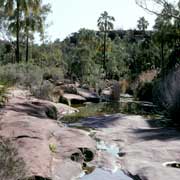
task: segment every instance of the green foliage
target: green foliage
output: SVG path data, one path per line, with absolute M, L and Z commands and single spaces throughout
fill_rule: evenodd
M 115 79 L 119 80 L 121 77 L 125 77 L 129 72 L 128 66 L 126 64 L 127 52 L 126 54 L 125 47 L 126 49 L 125 44 L 119 37 L 116 37 L 114 41 L 115 42 L 111 42 L 111 50 L 108 54 L 107 69 L 107 74 L 110 79 Z
M 40 66 L 34 65 L 30 63 L 28 64 L 21 63 L 19 64 L 10 64 L 4 65 L 0 67 L 0 82 L 3 82 L 4 84 L 17 85 L 23 86 L 26 87 L 32 87 L 38 85 L 40 85 L 43 81 L 43 77 L 44 73 L 48 73 L 51 74 L 52 78 L 54 77 L 54 80 L 62 79 L 63 78 L 63 74 L 61 70 L 61 69 L 53 67 L 47 68 L 49 67 L 45 67 L 41 68 Z
M 50 6 L 49 4 L 43 5 L 41 0 L 20 0 L 22 1 L 16 0 L 1 0 L 0 3 L 1 10 L 2 16 L 4 18 L 0 18 L 0 29 L 2 29 L 4 34 L 4 29 L 7 36 L 8 35 L 11 39 L 12 41 L 12 37 L 16 37 L 16 51 L 14 51 L 16 58 L 16 62 L 20 62 L 21 59 L 22 61 L 21 54 L 20 55 L 21 51 L 20 49 L 23 42 L 24 43 L 25 41 L 26 47 L 26 61 L 28 61 L 29 51 L 29 43 L 30 35 L 33 39 L 34 35 L 34 32 L 39 32 L 43 37 L 44 31 L 45 21 L 47 16 L 50 11 Z
M 58 43 L 54 42 L 56 43 L 43 44 L 40 46 L 35 45 L 35 46 L 32 47 L 32 54 L 30 58 L 30 60 L 32 63 L 37 65 L 41 67 L 60 67 L 62 69 L 63 67 L 62 54 L 60 47 L 60 43 Z
M 97 55 L 99 53 L 99 49 L 100 45 L 99 42 L 99 38 L 94 31 L 89 30 L 81 29 L 78 34 L 74 34 L 69 38 L 65 39 L 65 40 L 62 44 L 62 48 L 64 64 L 64 69 L 69 78 L 93 85 L 94 85 L 101 76 L 102 75 L 101 70 L 101 65 L 98 60 Z
M 1 66 L 0 69 L 0 81 L 6 84 L 15 85 L 13 84 L 23 85 L 27 87 L 31 85 L 37 84 L 41 83 L 42 79 L 41 75 L 42 73 L 41 69 L 39 67 L 31 65 L 32 64 L 6 64 L 8 65 Z

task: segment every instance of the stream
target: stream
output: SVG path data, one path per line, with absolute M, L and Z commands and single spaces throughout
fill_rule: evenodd
M 120 151 L 119 147 L 115 144 L 109 144 L 103 140 L 104 141 L 94 138 L 93 132 L 96 130 L 85 126 L 84 121 L 86 122 L 94 120 L 92 119 L 94 118 L 116 114 L 120 113 L 125 114 L 139 115 L 146 116 L 160 116 L 157 114 L 157 110 L 156 106 L 149 102 L 144 102 L 134 101 L 133 97 L 127 96 L 122 96 L 119 102 L 102 102 L 94 104 L 95 103 L 88 103 L 81 105 L 79 105 L 73 106 L 79 109 L 79 112 L 74 114 L 68 115 L 59 120 L 65 124 L 65 126 L 77 128 L 82 129 L 89 132 L 89 135 L 96 140 L 96 148 L 99 153 L 106 153 L 110 156 L 114 157 L 114 159 L 118 159 Z M 99 179 L 108 180 L 129 180 L 133 179 L 126 175 L 116 163 L 116 161 L 114 161 L 114 165 L 112 169 L 107 169 L 107 168 L 97 164 L 95 168 L 93 169 L 91 173 L 87 173 L 83 172 L 80 178 L 80 180 L 101 180 Z

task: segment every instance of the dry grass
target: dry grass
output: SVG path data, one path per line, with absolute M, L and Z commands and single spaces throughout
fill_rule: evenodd
M 15 147 L 12 142 L 8 139 L 0 138 L 0 179 L 3 180 L 19 180 L 24 178 L 25 176 L 25 164 L 23 160 L 18 155 L 18 153 Z

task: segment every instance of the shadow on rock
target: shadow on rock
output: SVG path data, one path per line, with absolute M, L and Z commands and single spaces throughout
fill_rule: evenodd
M 96 128 L 107 128 L 114 123 L 124 117 L 124 115 L 115 114 L 113 115 L 109 115 L 97 117 L 92 117 L 86 118 L 82 120 L 81 125 L 85 127 Z
M 27 102 L 23 103 L 18 103 L 14 106 L 9 106 L 9 108 L 7 109 L 12 110 L 18 112 L 27 114 L 27 115 L 36 117 L 41 118 L 46 118 L 57 119 L 57 112 L 56 108 L 52 105 L 48 104 L 45 104 L 38 102 L 25 103 Z
M 144 129 L 140 128 L 142 129 L 136 129 L 132 131 L 137 134 L 137 137 L 147 141 L 154 140 L 160 140 L 164 141 L 172 139 L 176 140 L 180 139 L 180 132 L 178 131 L 174 128 L 160 128 L 148 129 Z

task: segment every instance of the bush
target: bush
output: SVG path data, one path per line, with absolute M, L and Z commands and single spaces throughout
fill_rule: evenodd
M 159 79 L 155 86 L 153 90 L 154 99 L 154 103 L 158 104 L 161 108 L 163 108 L 166 115 L 177 123 L 180 124 L 179 118 L 180 116 L 180 76 L 180 68 L 177 68 L 169 73 L 166 77 Z
M 41 67 L 30 63 L 26 64 L 20 63 L 22 64 L 8 64 L 0 67 L 0 81 L 4 84 L 21 86 L 30 89 L 31 93 L 35 96 L 39 98 L 46 99 L 50 100 L 50 93 L 54 87 L 53 83 L 55 83 L 63 79 L 63 74 L 61 70 L 61 69 L 54 67 Z
M 25 164 L 22 158 L 19 157 L 16 149 L 10 140 L 2 138 L 0 138 L 0 179 L 3 180 L 19 180 L 24 178 L 25 176 Z
M 44 74 L 49 74 L 52 78 L 53 81 L 58 81 L 63 78 L 63 74 L 61 70 L 61 69 L 54 67 L 41 67 L 30 63 L 26 64 L 23 63 L 19 64 L 8 64 L 0 67 L 0 81 L 6 84 L 15 85 L 20 85 L 26 87 L 30 87 L 41 84 L 43 80 Z
M 6 84 L 13 85 L 17 84 L 20 85 L 27 87 L 36 84 L 40 84 L 42 80 L 42 71 L 38 66 L 34 66 L 30 64 L 6 64 L 8 65 L 1 66 L 0 69 L 0 81 Z
M 46 80 L 44 81 L 39 85 L 31 87 L 31 88 L 30 90 L 33 95 L 38 98 L 42 99 L 51 100 L 51 92 L 53 91 L 54 85 L 50 82 Z

